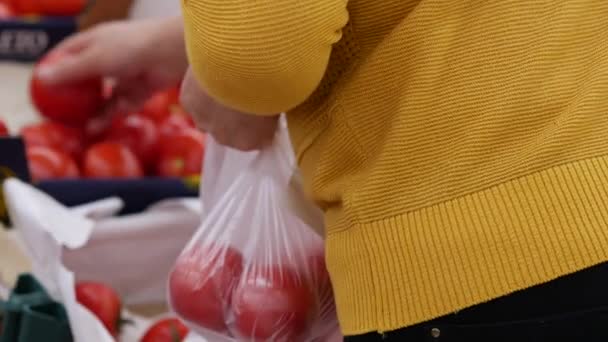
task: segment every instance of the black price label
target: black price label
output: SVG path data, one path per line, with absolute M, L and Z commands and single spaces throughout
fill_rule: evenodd
M 76 20 L 69 18 L 42 18 L 44 19 L 30 21 L 20 20 L 0 21 L 0 60 L 9 60 L 27 62 L 34 62 L 68 36 L 76 32 Z

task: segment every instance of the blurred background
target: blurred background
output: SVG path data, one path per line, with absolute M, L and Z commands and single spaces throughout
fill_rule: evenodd
M 119 84 L 93 70 L 86 79 L 58 84 L 43 82 L 39 66 L 64 58 L 72 52 L 48 52 L 68 37 L 106 22 L 179 16 L 180 0 L 0 0 L 0 342 L 180 342 L 191 329 L 189 342 L 223 341 L 252 340 L 248 334 L 264 334 L 255 341 L 326 341 L 326 335 L 340 341 L 331 285 L 324 259 L 323 239 L 294 215 L 285 214 L 294 208 L 269 205 L 282 201 L 287 191 L 273 182 L 274 176 L 248 169 L 252 154 L 213 146 L 180 102 L 180 74 L 156 88 L 129 107 L 115 105 L 126 83 L 130 90 L 142 90 L 147 76 Z M 223 221 L 206 226 L 200 222 L 208 208 L 216 209 Z M 200 197 L 204 157 L 208 156 L 206 197 L 204 209 Z M 170 70 L 164 55 L 143 67 L 155 71 Z M 150 25 L 117 25 L 139 34 L 143 27 L 172 31 L 154 22 Z M 291 158 L 284 165 L 285 180 L 292 176 Z M 132 55 L 126 55 L 127 71 L 139 61 Z M 109 30 L 110 40 L 125 43 L 123 36 Z M 232 309 L 238 281 L 241 302 Z M 84 63 L 82 68 L 91 72 L 95 58 Z M 115 58 L 112 44 L 101 49 Z M 153 51 L 165 52 L 162 46 L 150 45 Z M 125 318 L 131 322 L 119 328 L 117 323 Z M 322 222 L 315 209 L 312 222 Z M 228 232 L 221 237 L 207 230 Z M 164 31 L 151 30 L 158 38 Z M 224 229 L 235 225 L 245 230 Z M 276 159 L 268 159 L 274 168 Z
M 23 125 L 37 121 L 38 117 L 30 102 L 28 89 L 33 63 L 16 62 L 7 56 L 0 56 L 0 118 L 4 119 L 11 130 L 17 132 Z M 158 17 L 179 15 L 180 11 L 179 0 L 97 0 L 90 2 L 88 10 L 84 13 L 78 16 L 77 21 L 81 30 L 104 21 L 128 18 L 130 19 Z M 6 24 L 0 24 L 0 32 Z
M 41 140 L 42 125 L 49 123 L 56 126 L 63 125 L 44 117 L 32 102 L 30 84 L 34 67 L 39 60 L 60 41 L 77 32 L 108 21 L 173 16 L 180 14 L 179 0 L 0 0 L 0 122 L 8 126 L 8 134 L 0 134 L 0 213 L 0 305 L 7 294 L 6 290 L 16 284 L 20 274 L 31 271 L 32 263 L 24 252 L 27 248 L 12 226 L 2 194 L 2 182 L 7 175 L 4 170 L 28 182 L 28 164 L 31 171 L 29 153 L 26 159 L 24 145 L 30 146 L 24 130 L 29 127 L 31 132 L 35 132 L 33 140 Z M 166 248 L 166 238 L 162 237 L 159 241 L 165 240 L 165 245 L 156 251 L 156 255 L 169 267 L 198 224 L 201 214 L 195 209 L 191 210 L 187 208 L 190 203 L 175 201 L 178 214 L 166 215 L 162 210 L 149 213 L 143 211 L 148 206 L 164 199 L 188 197 L 198 207 L 198 182 L 186 189 L 182 178 L 178 177 L 162 179 L 153 177 L 149 180 L 132 178 L 123 180 L 102 179 L 98 180 L 75 179 L 64 182 L 51 179 L 40 182 L 33 178 L 32 184 L 46 192 L 66 206 L 94 201 L 110 196 L 119 196 L 124 202 L 108 212 L 116 215 L 118 206 L 131 210 L 119 219 L 108 216 L 110 230 L 122 232 L 118 235 L 101 234 L 96 247 L 91 245 L 90 252 L 121 256 L 120 243 L 127 241 L 122 234 L 132 234 L 134 230 L 147 231 L 153 235 L 166 228 L 173 228 L 172 236 L 177 238 L 172 247 Z M 94 266 L 82 266 L 95 272 L 97 277 L 113 282 L 121 293 L 125 295 L 132 283 L 119 287 L 120 280 L 111 280 L 99 270 L 102 265 L 97 261 Z M 142 310 L 155 314 L 166 310 L 166 303 L 155 303 L 149 309 L 146 305 Z M 87 263 L 101 258 L 77 256 L 75 261 Z M 173 110 L 168 107 L 176 105 L 175 101 L 162 107 L 168 113 Z M 108 267 L 119 262 L 108 260 Z M 93 252 L 94 248 L 103 248 L 101 252 Z M 113 251 L 103 250 L 108 244 Z M 5 342 L 2 338 L 0 321 L 0 341 Z M 131 245 L 122 250 L 133 250 Z M 66 137 L 59 134 L 59 140 Z M 94 274 L 85 276 L 96 278 Z M 165 290 L 161 287 L 157 292 Z

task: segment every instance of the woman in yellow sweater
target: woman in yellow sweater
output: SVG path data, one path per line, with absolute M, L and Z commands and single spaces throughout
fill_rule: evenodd
M 291 134 L 308 192 L 326 214 L 327 260 L 335 290 L 341 329 L 350 341 L 607 341 L 608 331 L 608 167 L 608 0 L 558 1 L 554 0 L 470 1 L 428 0 L 184 0 L 185 40 L 192 72 L 184 84 L 184 99 L 197 114 L 201 126 L 223 142 L 245 149 L 258 147 L 269 141 L 278 112 L 287 112 Z M 183 62 L 170 75 L 156 57 L 160 52 L 183 56 L 183 50 L 157 48 L 182 39 L 178 19 L 137 30 L 139 48 L 118 52 L 120 59 L 92 42 L 110 40 L 107 26 L 65 43 L 63 48 L 81 52 L 72 60 L 44 72 L 51 83 L 85 76 L 90 70 L 128 82 L 146 73 L 156 75 L 145 79 L 166 80 L 186 71 Z M 213 106 L 213 111 L 199 111 L 200 106 Z

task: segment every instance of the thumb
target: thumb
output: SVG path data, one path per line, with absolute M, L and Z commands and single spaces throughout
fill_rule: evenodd
M 100 68 L 99 56 L 95 55 L 94 50 L 85 50 L 78 54 L 72 55 L 66 55 L 62 58 L 52 63 L 45 63 L 40 65 L 35 70 L 36 75 L 42 81 L 49 84 L 59 84 L 77 82 L 90 78 L 99 76 L 103 74 Z

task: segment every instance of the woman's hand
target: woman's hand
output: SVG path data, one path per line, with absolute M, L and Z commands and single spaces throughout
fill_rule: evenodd
M 259 116 L 243 113 L 226 107 L 214 100 L 200 86 L 189 69 L 182 83 L 181 92 L 181 103 L 193 117 L 199 128 L 211 134 L 220 144 L 246 151 L 259 149 L 271 143 L 278 124 L 279 115 L 267 116 Z
M 183 77 L 188 65 L 183 34 L 183 25 L 180 17 L 170 19 L 115 22 L 100 25 L 67 39 L 51 52 L 60 52 L 68 56 L 59 62 L 39 69 L 39 77 L 45 82 L 53 84 L 69 83 L 88 78 L 100 76 L 114 81 L 113 102 L 126 111 L 139 107 L 153 92 L 179 84 Z

